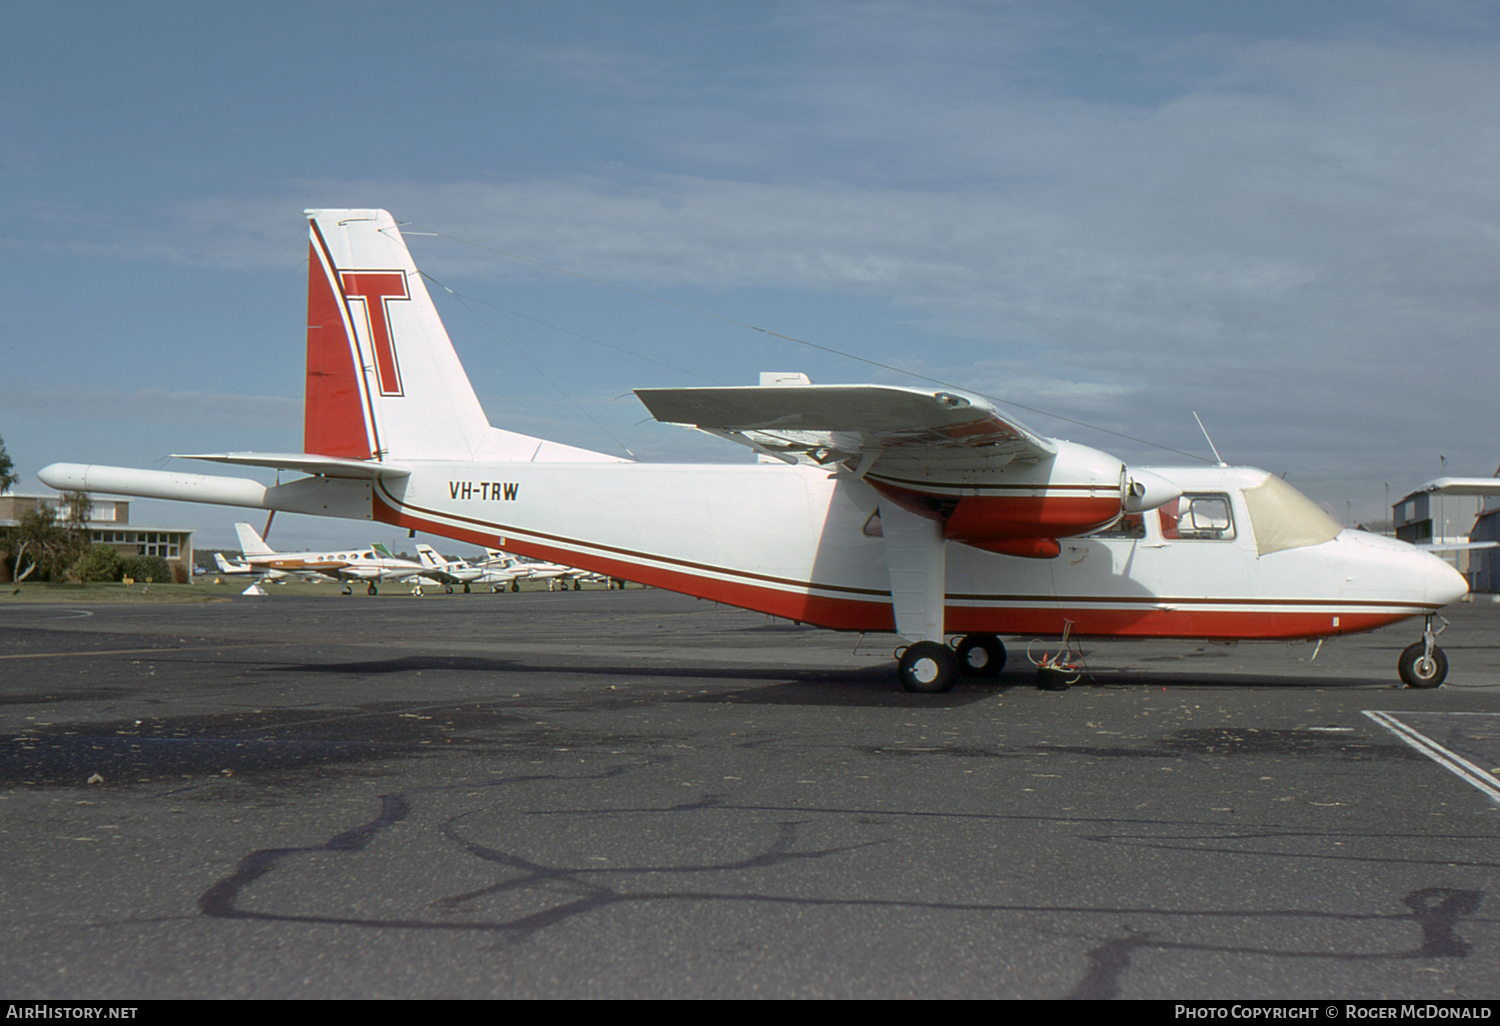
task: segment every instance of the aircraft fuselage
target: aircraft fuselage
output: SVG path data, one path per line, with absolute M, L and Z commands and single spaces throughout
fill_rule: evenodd
M 329 481 L 353 487 L 377 520 L 685 593 L 822 627 L 846 630 L 894 630 L 889 579 L 878 521 L 881 493 L 847 473 L 787 465 L 501 464 L 431 464 L 415 466 L 410 477 L 382 479 L 371 485 Z M 1078 635 L 1266 639 L 1312 637 L 1364 631 L 1434 610 L 1464 594 L 1463 578 L 1434 556 L 1365 532 L 1345 531 L 1329 541 L 1260 554 L 1242 491 L 1267 475 L 1244 467 L 1160 470 L 1197 496 L 1223 495 L 1229 516 L 1228 529 L 1168 538 L 1154 510 L 1143 515 L 1140 538 L 1106 533 L 1062 539 L 1062 555 L 1050 560 L 1010 557 L 950 541 L 946 547 L 945 631 L 1060 635 L 1068 621 Z

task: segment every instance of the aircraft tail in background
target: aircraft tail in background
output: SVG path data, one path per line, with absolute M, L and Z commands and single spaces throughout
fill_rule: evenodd
M 252 556 L 264 556 L 276 553 L 248 523 L 235 523 L 235 528 L 241 547 L 243 557 L 247 560 Z

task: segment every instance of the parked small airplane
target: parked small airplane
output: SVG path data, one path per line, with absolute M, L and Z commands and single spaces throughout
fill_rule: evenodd
M 225 576 L 253 577 L 259 582 L 273 581 L 279 582 L 291 577 L 307 579 L 322 576 L 315 574 L 308 575 L 291 573 L 259 567 L 245 561 L 237 561 L 226 558 L 221 552 L 215 552 L 214 557 L 219 573 Z
M 1261 470 L 1223 466 L 1145 470 L 1086 446 L 1037 434 L 980 397 L 947 390 L 861 385 L 813 385 L 800 375 L 771 375 L 753 387 L 644 389 L 636 393 L 658 420 L 697 428 L 753 449 L 763 462 L 728 465 L 647 465 L 495 428 L 488 423 L 394 220 L 380 210 L 314 210 L 311 218 L 304 452 L 222 453 L 192 458 L 306 474 L 273 487 L 240 478 L 55 463 L 38 476 L 58 490 L 99 491 L 379 521 L 839 630 L 895 632 L 908 643 L 899 655 L 898 676 L 910 691 L 944 692 L 962 675 L 998 673 L 1006 654 L 998 635 L 1218 639 L 1316 638 L 1373 629 L 1411 617 L 1426 617 L 1423 637 L 1400 656 L 1399 674 L 1411 686 L 1436 686 L 1447 670 L 1432 629 L 1435 611 L 1466 594 L 1466 582 L 1442 560 L 1395 540 L 1347 530 L 1285 482 Z M 1051 677 L 1069 673 L 1066 663 L 1052 658 L 1040 668 Z
M 464 593 L 470 593 L 472 585 L 489 585 L 494 593 L 500 591 L 524 575 L 518 570 L 506 565 L 492 565 L 490 561 L 474 564 L 461 559 L 449 560 L 439 554 L 429 545 L 419 543 L 416 547 L 423 569 L 423 576 L 444 585 L 447 591 L 451 593 L 454 585 L 462 585 Z
M 247 562 L 228 560 L 221 552 L 215 552 L 214 557 L 220 573 L 227 576 L 268 576 L 270 572 L 260 571 Z
M 517 580 L 546 581 L 549 592 L 555 589 L 566 590 L 571 584 L 576 591 L 580 582 L 603 582 L 608 578 L 578 568 L 545 561 L 529 559 L 517 559 L 497 549 L 486 548 L 486 559 L 482 565 L 489 567 L 502 568 L 512 573 Z
M 378 582 L 404 579 L 423 572 L 422 564 L 392 556 L 380 546 L 364 549 L 355 548 L 330 552 L 278 552 L 272 549 L 248 523 L 236 523 L 235 527 L 242 549 L 242 564 L 261 574 L 317 574 L 343 581 L 345 594 L 352 593 L 351 582 L 365 582 L 370 596 L 378 593 Z

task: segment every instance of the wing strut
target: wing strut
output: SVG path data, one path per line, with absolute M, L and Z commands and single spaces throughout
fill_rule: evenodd
M 942 522 L 909 512 L 892 502 L 883 502 L 879 511 L 897 633 L 909 642 L 933 641 L 942 644 L 944 637 L 945 544 Z

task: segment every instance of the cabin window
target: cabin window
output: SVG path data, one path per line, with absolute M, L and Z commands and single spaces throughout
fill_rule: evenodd
M 1177 499 L 1158 508 L 1163 539 L 1170 540 L 1230 540 L 1236 537 L 1229 496 L 1223 493 L 1186 493 Z

